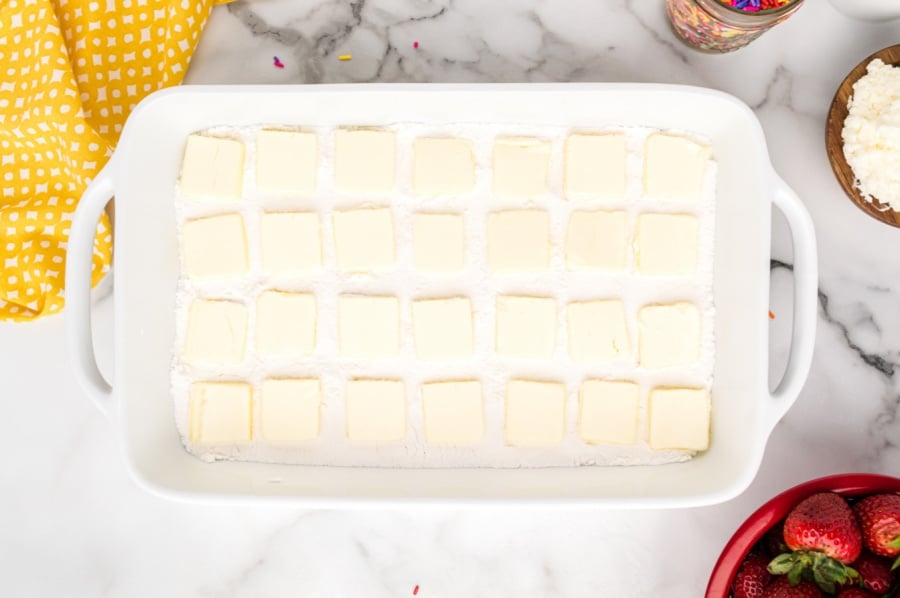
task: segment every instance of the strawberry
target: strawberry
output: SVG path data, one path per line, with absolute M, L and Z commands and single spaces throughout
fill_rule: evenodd
M 778 578 L 766 588 L 763 598 L 823 598 L 824 594 L 816 585 L 808 581 L 800 581 L 797 585 L 792 585 L 786 576 L 778 577 Z
M 877 598 L 873 594 L 867 591 L 860 588 L 847 588 L 840 591 L 837 598 Z
M 862 546 L 861 533 L 849 505 L 841 496 L 830 492 L 823 492 L 809 497 L 802 501 L 788 514 L 784 524 L 784 541 L 791 550 L 808 550 L 822 552 L 825 556 L 845 564 L 851 563 L 859 556 Z
M 765 588 L 770 582 L 772 577 L 767 568 L 768 559 L 758 554 L 750 553 L 741 565 L 736 575 L 732 584 L 732 592 L 734 598 L 762 598 Z
M 878 555 L 897 558 L 893 565 L 894 568 L 900 567 L 900 494 L 879 494 L 870 496 L 859 501 L 853 508 L 860 525 L 863 535 L 863 542 L 870 551 Z
M 834 594 L 837 585 L 848 585 L 859 576 L 850 565 L 860 554 L 862 547 L 862 536 L 852 511 L 844 499 L 835 493 L 825 492 L 813 495 L 803 500 L 792 509 L 785 520 L 783 532 L 785 543 L 792 552 L 776 556 L 769 565 L 769 571 L 776 575 L 787 575 L 791 583 L 796 583 L 805 576 L 811 576 L 824 591 Z
M 894 581 L 891 569 L 891 561 L 885 558 L 877 556 L 864 551 L 853 565 L 860 576 L 860 585 L 871 592 L 880 596 L 888 592 L 892 586 Z

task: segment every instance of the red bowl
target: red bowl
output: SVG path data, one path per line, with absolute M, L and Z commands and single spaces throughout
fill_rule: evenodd
M 893 492 L 900 493 L 900 479 L 876 474 L 842 474 L 815 479 L 793 487 L 774 497 L 749 516 L 727 543 L 712 571 L 705 594 L 706 598 L 728 598 L 733 580 L 739 567 L 750 550 L 772 527 L 784 519 L 795 505 L 808 496 L 818 492 L 831 491 L 849 498 L 884 492 Z

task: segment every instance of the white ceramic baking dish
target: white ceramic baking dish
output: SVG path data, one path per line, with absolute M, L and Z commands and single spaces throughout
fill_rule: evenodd
M 619 507 L 682 507 L 722 502 L 742 492 L 754 477 L 773 426 L 797 398 L 811 363 L 815 332 L 817 275 L 814 230 L 804 206 L 772 169 L 760 124 L 747 106 L 729 95 L 705 89 L 662 85 L 554 84 L 546 85 L 411 85 L 232 87 L 182 87 L 150 95 L 132 112 L 113 158 L 85 192 L 72 224 L 66 278 L 68 343 L 80 382 L 102 410 L 109 413 L 120 431 L 127 465 L 137 482 L 159 494 L 182 499 L 279 499 L 318 505 L 451 501 L 455 504 L 555 504 Z M 670 465 L 610 468 L 482 469 L 404 469 L 315 467 L 237 462 L 205 463 L 185 452 L 175 427 L 169 387 L 178 266 L 173 195 L 186 135 L 214 125 L 248 125 L 264 123 L 339 125 L 379 125 L 400 121 L 544 124 L 585 128 L 624 125 L 686 130 L 709 138 L 718 165 L 714 290 L 717 313 L 711 449 L 688 462 Z M 785 376 L 772 393 L 768 384 L 768 309 L 771 206 L 782 210 L 791 227 L 795 254 L 793 343 Z M 110 385 L 96 368 L 90 331 L 90 264 L 95 223 L 112 196 L 116 197 L 114 285 L 115 317 L 114 379 Z

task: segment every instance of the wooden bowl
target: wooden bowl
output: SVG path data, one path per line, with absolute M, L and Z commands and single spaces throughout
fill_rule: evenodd
M 894 45 L 873 54 L 858 64 L 847 76 L 839 87 L 831 104 L 826 123 L 826 149 L 834 173 L 841 186 L 848 196 L 858 207 L 869 215 L 881 221 L 896 227 L 900 227 L 900 211 L 895 211 L 877 200 L 870 202 L 865 199 L 854 185 L 855 177 L 843 153 L 842 131 L 844 122 L 848 114 L 847 104 L 853 92 L 853 86 L 866 72 L 867 65 L 875 58 L 879 58 L 886 64 L 900 66 L 900 45 Z

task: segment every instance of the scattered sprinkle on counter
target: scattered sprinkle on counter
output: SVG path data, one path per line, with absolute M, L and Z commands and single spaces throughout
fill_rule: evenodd
M 418 594 L 419 590 L 419 585 L 416 585 L 413 589 L 412 593 L 414 597 L 415 596 Z
M 770 320 L 774 320 L 775 318 L 774 312 L 770 311 L 768 312 L 768 316 Z
M 853 94 L 848 102 L 848 115 L 844 122 L 842 133 L 844 155 L 856 178 L 856 186 L 864 198 L 871 203 L 875 198 L 887 208 L 900 212 L 900 67 L 889 66 L 879 59 L 875 59 L 867 65 L 867 73 L 853 85 Z
M 338 60 L 341 61 L 348 61 L 352 60 L 352 55 L 350 54 L 343 54 L 338 56 Z
M 277 56 L 273 56 L 273 65 L 277 68 L 282 69 L 286 66 L 280 60 Z
M 414 49 L 418 49 L 419 47 L 419 43 L 418 41 L 414 41 L 413 45 Z

